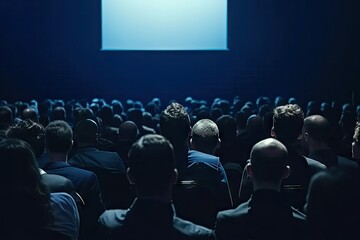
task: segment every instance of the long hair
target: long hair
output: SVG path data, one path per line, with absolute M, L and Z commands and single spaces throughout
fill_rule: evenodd
M 51 213 L 50 200 L 50 194 L 48 189 L 40 180 L 40 173 L 33 153 L 29 144 L 19 139 L 6 139 L 0 142 L 0 155 L 1 167 L 0 180 L 0 197 L 3 203 L 0 205 L 2 234 L 7 233 L 11 235 L 36 235 L 41 234 L 42 230 L 52 224 L 53 218 Z

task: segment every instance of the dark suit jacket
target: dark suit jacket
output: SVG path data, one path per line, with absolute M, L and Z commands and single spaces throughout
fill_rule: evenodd
M 309 153 L 308 157 L 314 159 L 324 164 L 328 168 L 334 167 L 335 166 L 349 168 L 357 168 L 360 166 L 357 162 L 341 156 L 337 156 L 335 152 L 331 149 L 322 149 L 324 150 L 319 150 Z
M 165 203 L 153 200 L 136 199 L 130 208 L 125 210 L 107 210 L 100 216 L 99 221 L 100 226 L 104 235 L 103 239 L 113 240 L 111 239 L 136 240 L 144 240 L 151 239 L 163 240 L 202 239 L 215 239 L 212 231 L 208 229 L 176 217 L 173 206 L 169 203 Z
M 97 220 L 100 215 L 104 210 L 104 207 L 102 203 L 100 189 L 97 177 L 93 172 L 74 167 L 67 163 L 62 161 L 60 162 L 47 162 L 45 166 L 44 165 L 44 170 L 48 173 L 60 175 L 67 178 L 72 181 L 77 191 L 83 199 L 85 203 L 84 207 L 80 210 L 82 225 L 84 228 L 84 234 L 87 235 L 87 239 L 93 237 L 96 239 L 97 231 Z
M 125 173 L 126 171 L 124 164 L 122 160 L 116 152 L 104 151 L 100 151 L 94 147 L 87 147 L 85 148 L 79 148 L 71 159 L 68 160 L 68 163 L 73 166 L 95 172 L 99 169 L 108 171 L 113 172 L 121 172 Z
M 256 190 L 253 194 L 249 201 L 241 204 L 235 209 L 227 210 L 218 213 L 215 229 L 215 235 L 218 240 L 247 239 L 305 239 L 306 230 L 305 229 L 305 215 L 290 206 L 282 193 L 272 190 Z

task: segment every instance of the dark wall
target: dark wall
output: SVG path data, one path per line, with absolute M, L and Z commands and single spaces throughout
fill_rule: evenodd
M 188 51 L 182 52 L 134 51 L 100 51 L 101 41 L 101 0 L 71 0 L 55 1 L 1 0 L 0 5 L 0 42 L 1 46 L 0 61 L 0 79 L 1 83 L 0 98 L 12 100 L 36 98 L 86 98 L 96 97 L 144 100 L 157 96 L 167 99 L 182 99 L 189 95 L 199 98 L 211 99 L 216 96 L 228 98 L 239 95 L 243 98 L 252 98 L 262 95 L 272 96 L 281 95 L 287 97 L 293 96 L 307 100 L 312 99 L 350 101 L 354 90 L 355 98 L 359 99 L 360 59 L 360 5 L 358 0 L 283 0 L 229 0 L 228 39 L 230 51 Z

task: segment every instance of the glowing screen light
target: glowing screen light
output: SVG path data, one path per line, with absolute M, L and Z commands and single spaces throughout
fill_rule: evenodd
M 227 0 L 102 0 L 102 50 L 228 50 L 227 43 Z

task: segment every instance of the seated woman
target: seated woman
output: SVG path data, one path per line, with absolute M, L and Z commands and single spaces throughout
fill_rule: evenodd
M 79 216 L 77 207 L 73 198 L 66 193 L 54 193 L 50 194 L 47 188 L 40 180 L 40 173 L 33 153 L 30 146 L 24 141 L 17 139 L 5 139 L 0 142 L 0 159 L 1 163 L 0 184 L 0 196 L 2 203 L 0 206 L 0 239 L 15 239 L 38 240 L 53 239 L 58 240 L 73 239 L 77 239 L 79 228 Z

